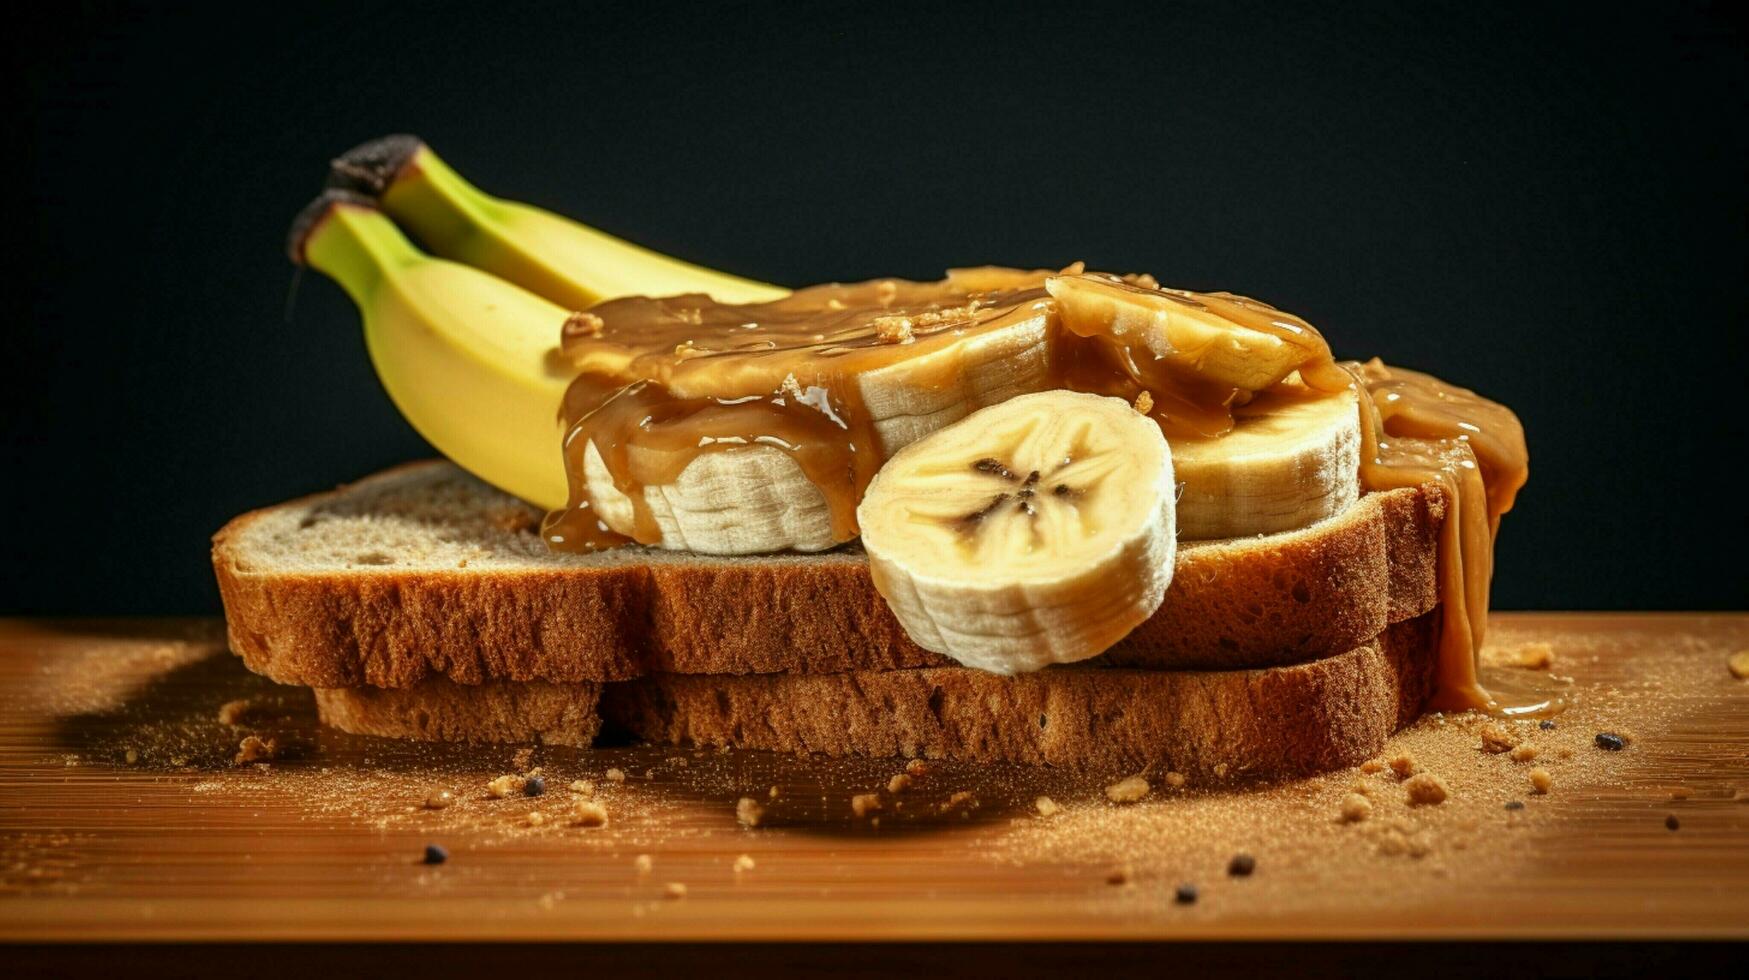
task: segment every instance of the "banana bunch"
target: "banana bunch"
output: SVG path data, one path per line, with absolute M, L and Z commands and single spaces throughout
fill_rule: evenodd
M 550 510 L 567 502 L 557 409 L 572 370 L 552 356 L 563 325 L 572 313 L 611 297 L 702 292 L 727 303 L 780 298 L 785 290 L 673 260 L 537 208 L 493 197 L 475 188 L 416 137 L 393 136 L 361 145 L 332 161 L 329 189 L 294 226 L 292 256 L 336 278 L 364 312 L 367 347 L 389 395 L 418 431 L 449 457 L 490 482 Z M 1216 538 L 1286 531 L 1338 513 L 1358 496 L 1358 414 L 1350 393 L 1241 408 L 1232 431 L 1218 438 L 1174 440 L 1180 482 L 1179 535 L 1188 538 Z M 1146 370 L 1175 366 L 1252 393 L 1275 385 L 1292 372 L 1302 352 L 1292 335 L 1244 327 L 1242 298 L 1149 288 L 1096 275 L 982 268 L 951 271 L 948 282 L 969 292 L 1044 284 L 1058 306 L 1063 330 L 1108 337 Z M 839 543 L 822 493 L 782 448 L 752 445 L 731 453 L 703 454 L 671 484 L 641 489 L 666 546 L 707 553 L 819 550 Z M 1054 318 L 1042 311 L 966 337 L 956 344 L 858 376 L 859 398 L 886 456 L 984 406 L 1051 386 L 1047 352 Z M 598 448 L 585 451 L 585 473 L 597 513 L 616 530 L 629 531 L 634 504 L 609 479 Z M 421 253 L 404 232 L 435 254 Z M 772 391 L 785 380 L 762 379 Z

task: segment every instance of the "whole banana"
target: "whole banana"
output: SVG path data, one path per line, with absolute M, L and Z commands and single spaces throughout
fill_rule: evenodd
M 778 299 L 788 290 L 693 265 L 637 246 L 551 212 L 486 194 L 468 182 L 415 135 L 392 135 L 362 144 L 332 161 L 329 186 L 373 198 L 384 212 L 433 254 L 481 269 L 571 310 L 582 310 L 605 299 L 631 295 L 659 296 L 702 291 L 721 302 L 742 303 Z
M 563 507 L 568 493 L 559 445 L 562 432 L 557 410 L 570 379 L 569 369 L 550 358 L 570 311 L 517 286 L 469 266 L 428 256 L 412 245 L 392 221 L 364 197 L 330 189 L 310 204 L 294 223 L 289 249 L 293 260 L 324 272 L 344 288 L 362 312 L 366 344 L 376 372 L 396 406 L 419 432 L 448 458 L 503 490 L 547 508 Z

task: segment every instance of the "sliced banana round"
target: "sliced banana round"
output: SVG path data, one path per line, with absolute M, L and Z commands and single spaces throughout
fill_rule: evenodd
M 1017 397 L 974 413 L 913 443 L 889 460 L 873 480 L 857 512 L 874 582 L 914 642 L 970 666 L 1005 675 L 1093 657 L 1116 643 L 1158 609 L 1171 578 L 1176 550 L 1172 456 L 1158 426 L 1120 399 L 1065 391 L 1046 391 Z
M 1270 534 L 1300 528 L 1340 513 L 1359 498 L 1360 428 L 1358 405 L 1353 390 L 1324 395 L 1291 381 L 1234 410 L 1234 429 L 1215 439 L 1172 439 L 1174 466 L 1182 488 L 1177 504 L 1178 535 L 1185 540 L 1225 538 Z

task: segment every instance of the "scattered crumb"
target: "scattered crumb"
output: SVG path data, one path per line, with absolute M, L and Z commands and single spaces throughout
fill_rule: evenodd
M 1187 782 L 1187 778 L 1184 774 L 1174 771 L 1169 771 L 1164 774 L 1164 780 L 1167 786 L 1174 789 L 1179 789 L 1184 787 Z
M 1689 799 L 1691 795 L 1691 791 L 1686 787 L 1679 786 L 1671 789 L 1669 795 L 1671 800 L 1678 801 Z
M 1510 755 L 1512 761 L 1521 763 L 1532 761 L 1540 754 L 1540 750 L 1534 745 L 1529 743 L 1522 743 L 1512 749 Z
M 230 725 L 237 725 L 242 723 L 251 709 L 251 703 L 245 699 L 237 699 L 225 702 L 218 710 L 217 719 L 221 724 Z
M 650 874 L 653 869 L 653 860 L 651 855 L 647 854 L 639 854 L 634 858 L 633 866 L 636 873 L 641 876 Z
M 888 791 L 895 794 L 904 792 L 912 785 L 912 778 L 903 772 L 892 776 L 887 785 Z
M 529 826 L 541 826 L 545 824 L 546 820 L 545 814 L 540 811 L 533 811 L 528 814 L 526 819 Z
M 1367 797 L 1351 793 L 1344 798 L 1341 805 L 1340 814 L 1342 821 L 1351 823 L 1364 821 L 1368 819 L 1372 812 L 1372 804 Z
M 428 794 L 422 803 L 425 809 L 438 810 L 444 809 L 452 805 L 455 800 L 454 793 L 447 789 L 437 789 Z
M 778 798 L 780 794 L 779 786 L 774 785 L 769 788 L 768 794 L 768 798 L 774 800 Z
M 1150 414 L 1154 405 L 1154 399 L 1149 391 L 1144 390 L 1137 395 L 1133 406 L 1135 411 L 1140 414 L 1145 415 Z
M 521 792 L 523 784 L 522 777 L 506 773 L 495 778 L 488 783 L 486 789 L 488 797 L 495 799 L 503 799 Z
M 617 768 L 611 768 L 606 771 L 605 777 L 609 782 L 622 783 L 626 780 L 626 774 L 621 770 Z
M 1375 774 L 1383 771 L 1385 767 L 1385 763 L 1379 759 L 1369 759 L 1362 763 L 1359 768 L 1362 773 L 1369 774 Z
M 1105 880 L 1108 885 L 1119 886 L 1127 884 L 1133 879 L 1133 869 L 1128 863 L 1115 865 L 1108 871 Z
M 1414 775 L 1419 769 L 1413 756 L 1406 752 L 1397 754 L 1388 760 L 1388 765 L 1399 779 L 1405 780 Z
M 664 899 L 671 900 L 678 900 L 685 899 L 688 894 L 688 888 L 684 883 L 678 882 L 669 882 L 664 885 L 663 895 Z
M 1509 751 L 1519 745 L 1519 739 L 1511 730 L 1499 725 L 1487 725 L 1480 730 L 1481 746 L 1482 750 L 1491 754 L 1497 754 Z
M 126 750 L 124 757 L 125 764 L 129 765 L 133 765 L 137 763 L 139 758 L 138 752 L 131 748 Z
M 1536 794 L 1548 794 L 1552 787 L 1552 775 L 1545 769 L 1539 767 L 1533 769 L 1527 774 Z
M 939 812 L 945 814 L 965 804 L 967 812 L 978 807 L 979 802 L 971 791 L 956 791 L 949 796 L 948 800 L 939 807 Z
M 1040 796 L 1035 799 L 1035 809 L 1041 817 L 1050 817 L 1059 812 L 1060 808 L 1056 802 L 1047 796 Z
M 751 828 L 759 826 L 764 816 L 765 808 L 751 797 L 741 797 L 736 804 L 735 811 L 736 819 L 741 825 Z
M 578 826 L 590 828 L 605 827 L 609 821 L 609 814 L 605 807 L 598 802 L 591 800 L 582 800 L 575 803 L 572 812 L 572 823 Z
M 882 803 L 877 793 L 864 793 L 851 796 L 851 805 L 854 815 L 859 818 L 878 811 L 882 810 Z
M 1362 778 L 1357 777 L 1350 785 L 1350 792 L 1369 797 L 1373 794 L 1373 787 L 1369 782 Z
M 905 772 L 909 775 L 915 778 L 920 778 L 929 774 L 931 768 L 925 760 L 921 759 L 912 759 L 907 762 Z
M 1449 796 L 1450 790 L 1446 783 L 1436 775 L 1429 773 L 1420 773 L 1407 780 L 1404 784 L 1409 804 L 1413 806 L 1442 804 Z
M 270 760 L 276 756 L 278 748 L 277 741 L 271 738 L 264 739 L 256 735 L 248 735 L 239 744 L 239 750 L 234 758 L 234 765 L 242 765 L 254 762 Z
M 569 786 L 569 790 L 574 793 L 585 796 L 593 796 L 595 789 L 595 784 L 589 780 L 575 780 Z
M 732 867 L 733 872 L 738 875 L 754 870 L 756 866 L 755 860 L 749 854 L 741 854 L 735 860 Z
M 1749 678 L 1749 649 L 1738 651 L 1731 655 L 1727 662 L 1728 669 L 1732 676 L 1740 680 Z
M 1105 787 L 1105 794 L 1111 802 L 1124 804 L 1136 802 L 1148 795 L 1151 788 L 1148 782 L 1140 775 L 1135 775 Z

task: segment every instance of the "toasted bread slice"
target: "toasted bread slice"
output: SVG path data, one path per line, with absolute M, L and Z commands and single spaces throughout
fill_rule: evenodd
M 434 676 L 469 685 L 493 681 L 571 683 L 628 679 L 649 674 L 845 673 L 950 665 L 909 641 L 871 582 L 865 557 L 853 546 L 821 554 L 711 557 L 632 547 L 586 555 L 552 553 L 538 537 L 539 512 L 443 461 L 401 466 L 343 488 L 242 515 L 216 535 L 212 553 L 234 651 L 255 671 L 283 683 L 319 687 L 408 687 Z M 1173 582 L 1158 613 L 1100 659 L 1104 665 L 1156 669 L 1251 668 L 1315 660 L 1355 648 L 1399 623 L 1436 607 L 1435 551 L 1446 504 L 1432 484 L 1366 496 L 1342 514 L 1304 529 L 1271 536 L 1181 544 Z
M 1419 713 L 1432 688 L 1437 611 L 1395 624 L 1375 639 L 1346 652 L 1307 662 L 1258 670 L 1154 671 L 1073 665 L 1008 678 L 958 666 L 836 673 L 721 676 L 661 674 L 611 685 L 495 682 L 471 687 L 435 677 L 407 689 L 348 688 L 315 692 L 324 722 L 355 733 L 456 741 L 534 741 L 587 747 L 595 736 L 601 715 L 647 741 L 847 756 L 918 757 L 1131 771 L 1150 765 L 1191 775 L 1297 775 L 1352 765 L 1378 752 L 1389 734 Z

